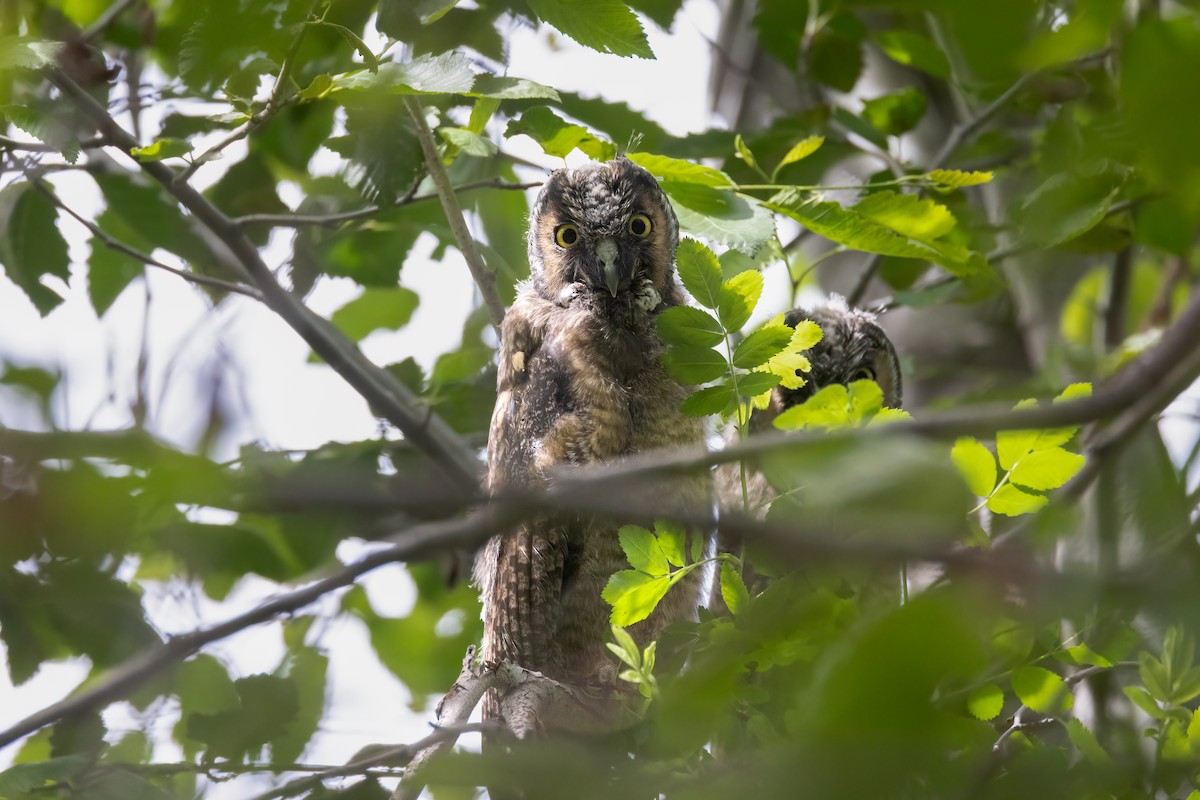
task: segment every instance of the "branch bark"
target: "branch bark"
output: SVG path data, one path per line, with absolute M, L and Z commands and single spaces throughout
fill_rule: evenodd
M 254 245 L 237 225 L 188 183 L 177 180 L 177 173 L 160 162 L 145 162 L 138 165 L 212 232 L 230 252 L 226 254 L 214 247 L 214 255 L 235 274 L 245 274 L 262 293 L 264 303 L 282 317 L 313 349 L 381 414 L 398 427 L 408 439 L 430 456 L 452 481 L 466 491 L 473 492 L 478 486 L 479 462 L 476 455 L 452 429 L 429 409 L 396 378 L 367 359 L 353 343 L 279 284 Z M 49 80 L 89 118 L 106 140 L 128 154 L 138 144 L 93 97 L 57 68 L 49 67 L 45 72 Z
M 485 265 L 466 223 L 453 188 L 442 162 L 419 100 L 411 96 L 405 96 L 405 102 L 414 123 L 430 176 L 433 181 L 455 239 L 475 282 L 479 289 L 493 325 L 499 329 L 504 317 L 504 308 L 497 290 L 495 274 Z

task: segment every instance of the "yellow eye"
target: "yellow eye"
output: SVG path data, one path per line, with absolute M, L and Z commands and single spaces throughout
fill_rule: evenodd
M 569 248 L 575 245 L 579 240 L 579 235 L 577 227 L 573 224 L 567 223 L 558 226 L 555 230 L 555 241 L 560 247 Z
M 638 213 L 631 216 L 628 225 L 628 229 L 630 233 L 640 238 L 644 238 L 649 235 L 652 229 L 652 223 L 650 218 L 646 214 Z

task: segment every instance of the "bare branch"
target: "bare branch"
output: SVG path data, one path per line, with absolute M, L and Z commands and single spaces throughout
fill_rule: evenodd
M 234 222 L 185 181 L 178 181 L 173 170 L 160 162 L 144 162 L 139 165 L 228 247 L 228 253 L 214 247 L 214 255 L 235 274 L 246 274 L 262 293 L 264 303 L 278 314 L 336 371 L 369 402 L 374 409 L 398 427 L 408 439 L 431 457 L 450 479 L 466 491 L 473 492 L 477 488 L 479 464 L 475 454 L 449 426 L 429 409 L 399 380 L 367 359 L 358 348 L 325 320 L 313 312 L 298 298 L 281 287 L 254 245 Z M 45 74 L 96 126 L 104 138 L 127 153 L 138 144 L 93 97 L 57 68 L 47 68 Z
M 240 225 L 257 225 L 261 224 L 283 227 L 297 228 L 310 225 L 333 227 L 345 222 L 368 218 L 383 212 L 415 203 L 436 199 L 440 196 L 436 192 L 399 198 L 388 206 L 373 205 L 350 211 L 319 215 L 285 214 L 254 214 L 233 218 L 234 223 Z M 471 182 L 452 188 L 456 192 L 460 192 L 483 188 L 521 191 L 541 186 L 543 182 L 511 183 L 495 178 Z
M 857 307 L 861 302 L 867 291 L 872 280 L 876 276 L 885 256 L 874 254 L 868 260 L 847 298 L 847 303 L 852 307 Z
M 504 308 L 497 291 L 495 275 L 485 264 L 468 229 L 456 196 L 442 162 L 419 100 L 411 96 L 405 96 L 405 103 L 413 120 L 426 162 L 427 169 L 433 181 L 456 242 L 479 289 L 493 325 L 499 329 L 504 317 Z
M 60 152 L 60 148 L 38 141 L 30 141 L 14 139 L 6 136 L 0 136 L 0 150 L 55 153 Z M 80 141 L 79 145 L 81 149 L 97 149 L 105 146 L 104 139 L 96 137 Z

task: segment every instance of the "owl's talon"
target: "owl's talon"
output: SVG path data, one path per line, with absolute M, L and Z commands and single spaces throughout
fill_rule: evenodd
M 520 350 L 512 354 L 510 361 L 512 367 L 514 371 L 519 373 L 525 371 L 526 363 L 526 354 Z
M 635 297 L 635 303 L 637 307 L 647 312 L 651 311 L 661 303 L 661 296 L 649 279 L 644 279 L 637 291 Z
M 584 288 L 583 284 L 576 282 L 564 287 L 560 293 L 558 299 L 558 304 L 563 307 L 568 307 L 582 292 Z

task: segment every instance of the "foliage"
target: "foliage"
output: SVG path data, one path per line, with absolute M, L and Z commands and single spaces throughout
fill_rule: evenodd
M 659 178 L 685 233 L 676 268 L 694 303 L 658 316 L 668 372 L 694 389 L 682 410 L 729 429 L 742 484 L 760 476 L 774 498 L 743 553 L 715 553 L 676 520 L 621 520 L 620 542 L 630 565 L 609 580 L 615 674 L 644 699 L 643 724 L 611 748 L 551 740 L 523 752 L 453 755 L 434 776 L 437 798 L 508 782 L 535 796 L 666 797 L 1192 797 L 1200 788 L 1195 449 L 1172 462 L 1154 419 L 1197 373 L 1196 237 L 1200 215 L 1200 21 L 1194 1 L 765 0 L 729 6 L 729 30 L 758 42 L 739 79 L 738 127 L 675 136 L 630 106 L 509 74 L 510 31 L 521 23 L 614 58 L 653 58 L 647 26 L 688 25 L 680 0 L 317 0 L 135 0 L 18 0 L 0 15 L 0 267 L 38 313 L 55 321 L 65 287 L 83 284 L 99 317 L 162 268 L 194 283 L 215 309 L 262 302 L 312 346 L 314 369 L 338 371 L 382 421 L 378 437 L 286 453 L 245 442 L 234 459 L 217 446 L 229 420 L 218 402 L 191 408 L 199 432 L 188 448 L 169 445 L 142 365 L 119 422 L 66 419 L 58 402 L 76 375 L 0 360 L 0 419 L 23 422 L 0 430 L 0 638 L 15 687 L 65 659 L 88 665 L 88 680 L 45 716 L 4 722 L 0 798 L 196 797 L 239 775 L 271 775 L 275 796 L 386 797 L 390 767 L 355 767 L 344 792 L 334 780 L 292 783 L 339 702 L 324 633 L 335 623 L 360 623 L 379 662 L 408 688 L 415 709 L 448 689 L 480 627 L 474 589 L 445 580 L 457 558 L 491 532 L 469 526 L 481 450 L 496 394 L 487 304 L 466 319 L 460 342 L 424 370 L 412 358 L 376 367 L 357 347 L 376 332 L 402 330 L 436 298 L 397 285 L 409 259 L 464 254 L 484 298 L 507 304 L 525 275 L 526 190 L 544 176 L 514 153 L 540 147 L 546 162 L 624 154 Z M 771 446 L 750 441 L 773 388 L 802 386 L 820 329 L 766 317 L 818 289 L 891 310 L 939 348 L 902 349 L 908 385 L 920 387 L 910 421 L 870 381 L 827 387 L 777 418 Z M 146 598 L 163 590 L 200 601 L 237 601 L 250 575 L 279 586 L 274 603 L 189 635 L 164 636 Z M 685 574 L 710 573 L 729 615 L 707 611 L 640 649 L 628 634 Z M 384 613 L 360 586 L 318 603 L 374 566 L 403 559 L 416 601 L 402 617 Z M 261 623 L 284 642 L 278 664 L 239 675 L 212 645 Z M 304 300 L 335 279 L 361 292 L 323 319 Z M 349 539 L 379 549 L 348 566 L 340 560 Z M 459 206 L 474 221 L 475 241 L 461 238 Z M 618 517 L 622 497 L 598 492 Z

